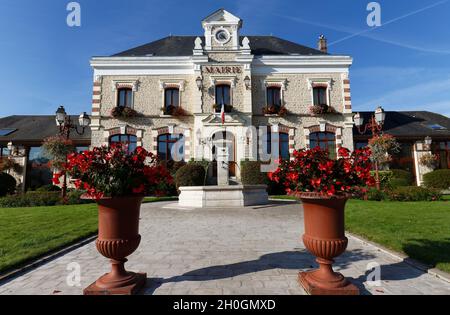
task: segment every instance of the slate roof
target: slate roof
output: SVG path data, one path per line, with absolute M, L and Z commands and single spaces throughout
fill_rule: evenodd
M 39 142 L 48 137 L 57 135 L 59 129 L 56 124 L 54 115 L 40 116 L 21 116 L 15 115 L 6 117 L 0 118 L 0 129 L 15 129 L 15 131 L 5 136 L 0 136 L 0 142 L 7 142 L 11 141 L 16 142 Z M 71 132 L 71 140 L 77 141 L 90 142 L 91 136 L 91 132 L 90 128 L 86 128 L 85 133 L 81 136 L 74 131 Z M 75 122 L 78 126 L 78 116 L 71 116 L 73 122 Z
M 434 138 L 446 138 L 450 139 L 450 118 L 439 114 L 427 111 L 401 111 L 397 112 L 391 111 L 386 111 L 386 120 L 383 129 L 384 132 L 400 138 L 423 138 L 427 136 L 430 136 Z M 361 136 L 355 126 L 354 133 L 355 138 L 367 138 L 370 134 L 369 130 L 365 135 Z M 368 122 L 373 112 L 359 112 L 363 116 L 365 122 Z M 434 129 L 430 127 L 432 125 L 439 125 L 445 128 L 441 130 Z
M 120 53 L 113 55 L 113 57 L 132 57 L 155 56 L 165 56 L 169 57 L 174 56 L 192 56 L 194 47 L 194 41 L 199 36 L 169 36 L 135 48 L 130 49 Z M 286 40 L 272 36 L 247 36 L 250 41 L 250 45 L 252 54 L 257 56 L 264 55 L 288 55 L 292 54 L 307 55 L 328 55 L 319 50 L 308 47 Z M 240 36 L 240 45 L 242 41 L 245 36 Z M 205 43 L 205 38 L 201 36 L 203 43 Z

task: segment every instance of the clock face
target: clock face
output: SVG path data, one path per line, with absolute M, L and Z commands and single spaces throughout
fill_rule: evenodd
M 215 35 L 215 39 L 220 43 L 225 43 L 230 39 L 230 35 L 229 32 L 224 29 L 217 31 Z

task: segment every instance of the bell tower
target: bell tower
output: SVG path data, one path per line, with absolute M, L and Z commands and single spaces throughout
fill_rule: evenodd
M 205 43 L 204 49 L 208 51 L 215 50 L 239 50 L 240 43 L 239 42 L 239 32 L 242 26 L 242 20 L 222 8 L 207 17 L 201 22 L 204 29 Z

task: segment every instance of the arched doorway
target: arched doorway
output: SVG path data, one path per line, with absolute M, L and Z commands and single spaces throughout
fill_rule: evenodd
M 217 177 L 217 154 L 219 149 L 226 147 L 228 152 L 228 158 L 229 178 L 236 178 L 236 159 L 235 138 L 232 132 L 226 131 L 219 131 L 214 133 L 212 137 L 212 150 L 213 172 L 213 177 Z

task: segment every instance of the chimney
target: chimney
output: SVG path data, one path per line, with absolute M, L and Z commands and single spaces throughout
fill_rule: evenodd
M 324 35 L 320 35 L 318 43 L 318 48 L 321 52 L 326 53 L 328 53 L 327 44 L 327 40 Z

